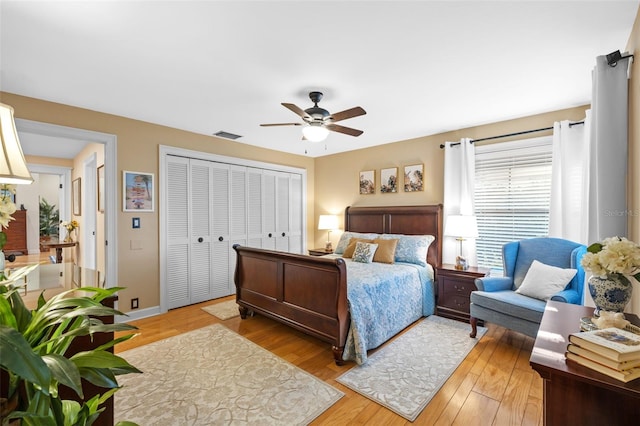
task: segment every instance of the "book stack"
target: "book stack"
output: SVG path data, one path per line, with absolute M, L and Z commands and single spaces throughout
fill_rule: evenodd
M 640 377 L 640 335 L 618 328 L 607 328 L 600 330 L 595 330 L 570 334 L 566 355 L 567 359 L 626 383 Z

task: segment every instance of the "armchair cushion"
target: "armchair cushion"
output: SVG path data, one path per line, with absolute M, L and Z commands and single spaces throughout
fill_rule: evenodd
M 555 294 L 564 289 L 577 273 L 577 269 L 563 268 L 547 265 L 534 259 L 531 266 L 527 272 L 521 285 L 516 289 L 516 293 L 542 300 L 548 300 Z

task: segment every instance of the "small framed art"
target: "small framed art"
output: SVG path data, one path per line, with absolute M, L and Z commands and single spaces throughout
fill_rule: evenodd
M 423 164 L 417 164 L 415 165 L 404 166 L 404 191 L 407 192 L 424 191 L 423 170 Z
M 80 177 L 72 181 L 72 205 L 73 215 L 77 216 L 81 216 L 81 179 Z
M 154 212 L 154 175 L 151 173 L 123 171 L 123 211 L 150 212 Z
M 359 194 L 375 194 L 375 170 L 368 170 L 366 171 L 361 171 L 359 175 Z
M 398 172 L 398 167 L 391 168 L 381 169 L 381 185 L 380 189 L 381 193 L 396 193 L 398 190 L 397 178 Z

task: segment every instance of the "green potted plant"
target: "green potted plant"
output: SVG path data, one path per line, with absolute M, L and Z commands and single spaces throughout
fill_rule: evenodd
M 77 353 L 67 358 L 65 354 L 76 337 L 90 335 L 96 333 L 137 329 L 125 323 L 104 324 L 100 317 L 122 314 L 118 311 L 101 303 L 122 288 L 103 289 L 90 287 L 82 288 L 90 296 L 76 296 L 73 289 L 54 296 L 47 302 L 41 293 L 35 309 L 30 311 L 25 305 L 19 291 L 20 287 L 0 282 L 0 369 L 8 383 L 8 390 L 2 422 L 3 426 L 18 418 L 25 425 L 91 425 L 103 410 L 100 406 L 118 390 L 116 375 L 141 372 L 124 359 L 112 353 L 111 348 L 118 343 L 130 339 L 133 333 L 116 338 L 94 349 Z M 83 402 L 62 399 L 59 392 L 60 384 L 70 388 L 78 395 L 80 401 L 84 399 L 81 378 L 108 391 Z
M 45 198 L 41 198 L 39 205 L 39 211 L 40 235 L 41 239 L 47 239 L 54 235 L 58 235 L 59 217 L 59 209 L 53 204 L 49 204 Z

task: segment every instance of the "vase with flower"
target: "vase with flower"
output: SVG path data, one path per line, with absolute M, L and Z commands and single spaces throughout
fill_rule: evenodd
M 61 221 L 61 225 L 65 228 L 66 232 L 66 236 L 64 240 L 64 242 L 73 242 L 73 232 L 79 227 L 79 223 L 75 220 L 70 220 L 72 221 Z
M 9 227 L 9 222 L 15 219 L 11 216 L 16 212 L 16 206 L 12 198 L 15 194 L 16 189 L 14 184 L 1 184 L 0 187 L 0 259 L 0 280 L 4 278 L 5 262 L 5 257 L 3 249 L 7 241 L 7 236 L 4 230 Z
M 602 311 L 622 313 L 631 298 L 633 287 L 629 277 L 640 281 L 640 245 L 621 237 L 610 237 L 589 246 L 581 261 L 582 266 L 593 274 L 588 280 L 588 287 L 596 308 L 594 314 L 597 318 Z

